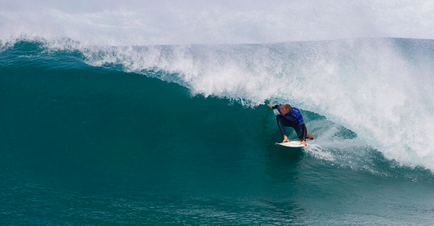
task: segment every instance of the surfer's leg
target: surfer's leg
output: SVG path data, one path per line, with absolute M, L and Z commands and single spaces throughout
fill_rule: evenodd
M 276 118 L 278 126 L 283 136 L 284 134 L 285 136 L 285 128 L 284 128 L 287 123 L 286 122 L 287 120 L 281 115 L 277 115 Z
M 314 138 L 314 137 L 311 133 L 307 133 L 307 127 L 304 125 L 300 126 L 297 124 L 294 128 L 294 129 L 296 132 L 300 140 L 304 140 L 308 139 L 313 140 Z
M 313 140 L 314 138 L 313 134 L 307 133 L 307 129 L 305 125 L 301 126 L 296 122 L 295 121 L 291 121 L 287 119 L 281 115 L 277 115 L 276 118 L 279 128 L 283 136 L 284 135 L 285 137 L 285 127 L 290 127 L 294 128 L 295 131 L 300 140 L 304 140 L 308 139 Z
M 285 136 L 285 127 L 294 127 L 299 125 L 296 122 L 288 120 L 288 119 L 281 115 L 277 115 L 276 118 L 279 128 L 283 136 L 284 134 Z
M 283 136 L 283 141 L 281 142 L 289 142 L 289 140 L 287 136 L 286 134 L 285 136 L 285 127 L 287 127 L 291 126 L 289 120 L 288 120 L 284 117 L 281 115 L 277 115 L 276 118 L 278 126 Z
M 301 141 L 305 140 L 306 136 L 307 130 L 305 125 L 301 126 L 297 123 L 297 124 L 293 126 L 293 127 L 296 132 L 298 136 Z

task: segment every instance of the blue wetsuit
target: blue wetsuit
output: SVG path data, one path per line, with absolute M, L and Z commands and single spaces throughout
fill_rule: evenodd
M 292 107 L 291 106 L 291 111 L 288 113 L 284 115 L 281 114 L 276 116 L 276 119 L 280 130 L 283 136 L 284 134 L 285 136 L 285 131 L 284 127 L 293 127 L 297 134 L 301 142 L 306 140 L 307 133 L 307 129 L 303 120 L 303 118 L 299 109 Z M 278 110 L 280 114 L 281 113 L 279 104 L 272 107 L 272 108 Z

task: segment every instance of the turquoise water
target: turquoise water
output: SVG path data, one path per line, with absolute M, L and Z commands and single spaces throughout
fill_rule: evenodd
M 426 225 L 434 223 L 433 145 L 428 139 L 432 134 L 432 66 L 434 42 L 427 40 L 389 39 L 318 42 L 302 42 L 262 45 L 180 46 L 107 47 L 74 45 L 67 39 L 64 44 L 25 40 L 2 44 L 0 56 L 0 223 L 6 225 L 196 225 L 200 224 L 235 225 L 279 224 L 284 225 Z M 317 137 L 304 151 L 289 150 L 273 144 L 282 140 L 272 111 L 263 103 L 289 102 L 301 109 L 309 131 Z

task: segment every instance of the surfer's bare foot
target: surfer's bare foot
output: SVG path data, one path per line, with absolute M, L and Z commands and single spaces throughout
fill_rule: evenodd
M 307 145 L 306 141 L 301 141 L 301 144 L 305 146 L 307 146 Z
M 287 136 L 285 134 L 284 136 L 284 141 L 283 139 L 282 143 L 289 142 L 289 140 Z
M 315 139 L 314 135 L 313 135 L 309 133 L 307 133 L 306 138 L 311 139 L 309 140 L 314 140 Z

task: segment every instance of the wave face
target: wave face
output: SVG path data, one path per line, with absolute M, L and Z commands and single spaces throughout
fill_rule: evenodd
M 174 224 L 229 224 L 235 222 L 246 224 L 286 223 L 291 224 L 357 224 L 432 223 L 432 191 L 434 163 L 433 120 L 433 40 L 389 39 L 367 39 L 251 45 L 204 45 L 134 46 L 116 47 L 83 45 L 72 40 L 25 40 L 2 43 L 0 57 L 0 135 L 2 194 L 0 201 L 10 208 L 0 207 L 3 223 L 73 224 Z M 290 103 L 302 110 L 308 130 L 317 137 L 304 152 L 291 152 L 273 144 L 282 138 L 277 128 L 273 112 L 263 103 Z M 16 215 L 26 216 L 17 220 Z
M 434 81 L 431 76 L 434 70 L 431 63 L 433 59 L 433 42 L 429 40 L 385 39 L 359 39 L 353 40 L 314 42 L 301 42 L 267 45 L 206 45 L 170 46 L 118 47 L 85 47 L 70 41 L 40 44 L 47 54 L 59 54 L 66 52 L 78 54 L 79 60 L 91 66 L 124 72 L 140 74 L 167 82 L 176 83 L 188 89 L 192 95 L 212 96 L 237 102 L 245 106 L 254 108 L 266 102 L 277 103 L 290 103 L 300 108 L 325 117 L 329 120 L 352 131 L 365 143 L 381 152 L 386 158 L 395 160 L 400 164 L 413 167 L 419 166 L 434 170 L 434 142 L 430 138 L 434 132 L 433 103 Z

